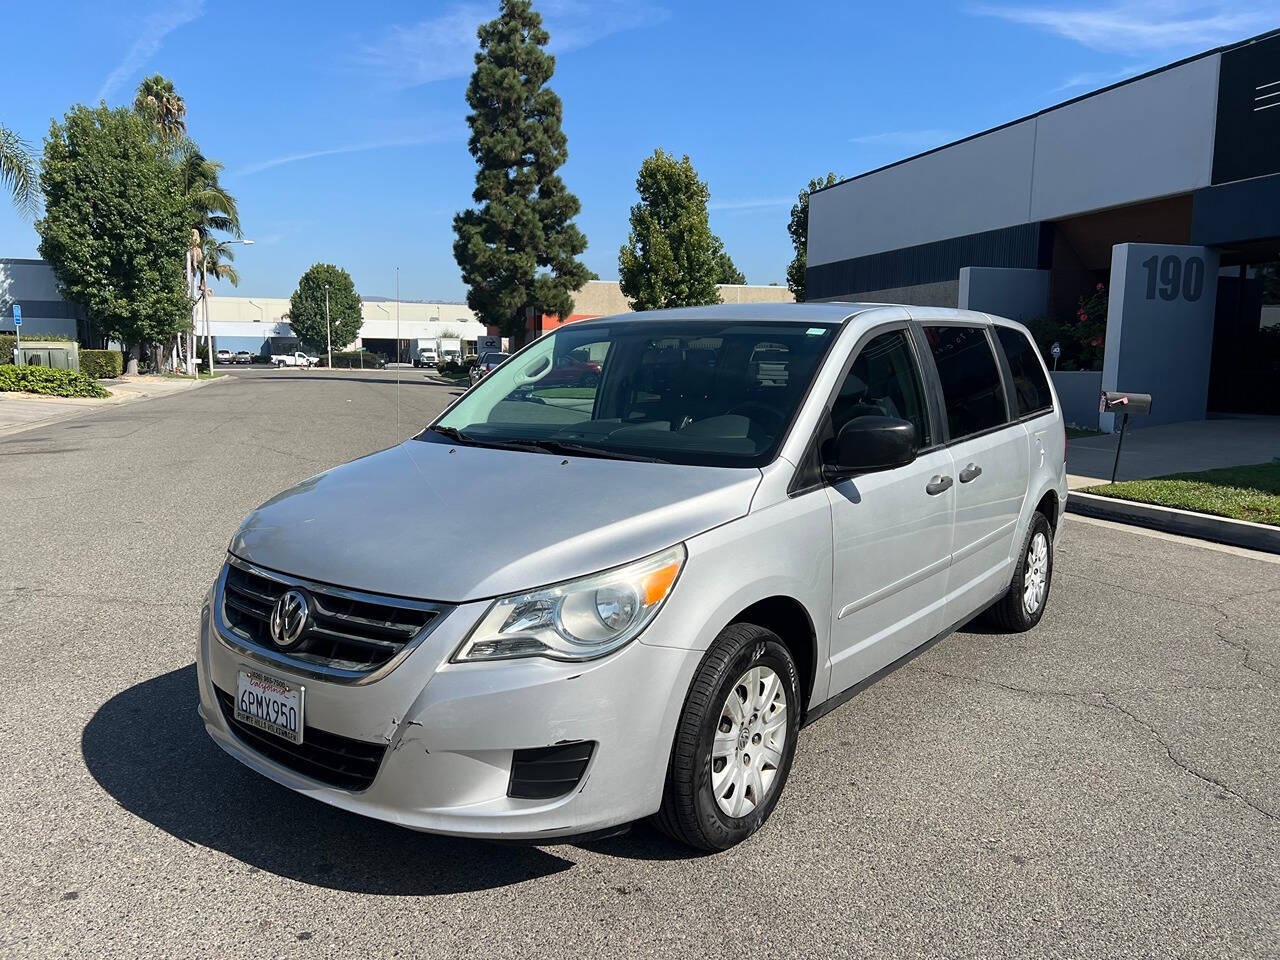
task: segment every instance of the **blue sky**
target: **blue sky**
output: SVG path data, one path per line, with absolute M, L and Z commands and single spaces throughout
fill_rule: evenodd
M 604 279 L 615 279 L 638 165 L 655 147 L 690 156 L 711 190 L 711 224 L 751 283 L 783 282 L 791 251 L 785 228 L 796 190 L 826 171 L 852 175 L 991 126 L 1178 58 L 1280 25 L 1275 4 L 1138 0 L 1070 2 L 817 3 L 542 0 L 541 9 L 558 59 L 553 85 L 562 98 L 571 159 L 561 172 L 584 206 L 578 221 L 590 244 L 584 260 Z M 391 296 L 398 264 L 403 297 L 461 299 L 465 294 L 452 254 L 451 215 L 469 202 L 475 168 L 466 148 L 464 92 L 475 46 L 475 25 L 495 14 L 498 2 L 275 3 L 189 0 L 75 3 L 12 4 L 5 14 L 5 91 L 0 120 L 38 148 L 51 122 L 73 102 L 129 103 L 141 77 L 156 70 L 170 76 L 187 102 L 189 131 L 208 154 L 226 163 L 224 182 L 238 197 L 246 236 L 256 241 L 239 256 L 242 295 L 288 296 L 304 268 L 321 259 L 348 267 L 361 294 Z M 35 229 L 0 202 L 0 256 L 36 257 Z

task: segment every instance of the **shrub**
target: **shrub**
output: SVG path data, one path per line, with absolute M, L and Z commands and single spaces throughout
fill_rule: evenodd
M 16 335 L 0 333 L 0 364 L 12 364 L 14 357 L 14 350 L 16 346 Z
M 91 377 L 75 371 L 37 366 L 18 367 L 12 364 L 0 365 L 0 392 L 25 392 L 64 397 L 87 397 L 104 398 L 111 395 Z
M 109 350 L 83 349 L 79 352 L 80 371 L 84 374 L 95 379 L 107 379 L 121 376 L 123 369 L 123 355 L 120 351 Z

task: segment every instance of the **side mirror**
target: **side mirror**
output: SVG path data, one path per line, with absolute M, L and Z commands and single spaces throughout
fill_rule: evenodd
M 830 445 L 824 466 L 824 475 L 829 479 L 843 479 L 857 474 L 887 470 L 910 464 L 916 457 L 916 440 L 914 424 L 897 418 L 874 415 L 866 415 L 853 418 L 845 424 L 838 435 Z

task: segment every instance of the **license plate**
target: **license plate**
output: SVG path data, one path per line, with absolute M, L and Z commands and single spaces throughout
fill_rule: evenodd
M 303 743 L 303 688 L 256 672 L 241 670 L 238 674 L 237 693 L 234 708 L 234 719 L 297 744 Z

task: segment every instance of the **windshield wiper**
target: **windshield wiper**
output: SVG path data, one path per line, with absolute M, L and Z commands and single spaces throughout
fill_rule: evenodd
M 529 441 L 550 452 L 591 457 L 655 463 L 666 463 L 670 461 L 656 457 L 613 450 L 607 450 L 586 445 L 552 439 Z
M 486 448 L 583 456 L 597 458 L 658 463 L 670 462 L 656 457 L 602 449 L 580 444 L 552 439 L 501 439 L 477 437 L 463 433 L 455 428 L 437 425 L 429 429 L 462 444 Z
M 457 442 L 470 445 L 475 445 L 477 441 L 456 428 L 447 426 L 435 425 L 429 428 L 430 430 Z

